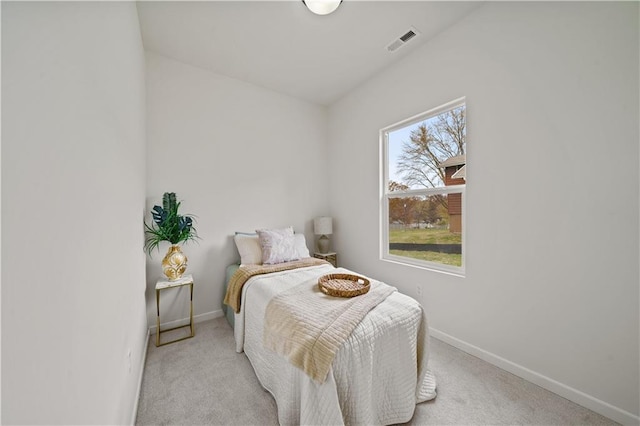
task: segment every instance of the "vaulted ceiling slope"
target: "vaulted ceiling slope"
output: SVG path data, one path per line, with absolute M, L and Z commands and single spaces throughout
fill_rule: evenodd
M 150 51 L 230 77 L 245 81 L 298 98 L 322 105 L 329 105 L 388 65 L 406 55 L 447 27 L 453 24 L 482 4 L 481 2 L 393 1 L 367 1 L 345 0 L 335 13 L 324 16 L 313 15 L 300 0 L 285 1 L 143 1 L 137 3 L 144 48 Z M 418 30 L 419 35 L 394 52 L 389 52 L 386 47 L 412 27 Z

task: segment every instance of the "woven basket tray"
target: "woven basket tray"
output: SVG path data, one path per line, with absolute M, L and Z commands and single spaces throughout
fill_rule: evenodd
M 370 287 L 370 283 L 368 279 L 360 276 L 349 274 L 329 274 L 321 276 L 318 280 L 318 286 L 322 292 L 331 296 L 342 297 L 352 297 L 367 293 Z

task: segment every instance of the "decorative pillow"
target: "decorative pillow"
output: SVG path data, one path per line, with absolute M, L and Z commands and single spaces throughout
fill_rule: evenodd
M 254 264 L 262 264 L 262 251 L 258 236 L 257 234 L 240 233 L 236 233 L 234 240 L 241 258 L 241 264 L 245 265 Z
M 306 244 L 306 240 L 304 234 L 294 234 L 294 242 L 298 256 L 301 259 L 310 257 L 310 253 Z
M 300 258 L 295 242 L 296 241 L 292 227 L 281 229 L 271 229 L 257 230 L 259 240 L 262 251 L 262 260 L 263 264 L 273 264 L 286 262 L 296 260 Z

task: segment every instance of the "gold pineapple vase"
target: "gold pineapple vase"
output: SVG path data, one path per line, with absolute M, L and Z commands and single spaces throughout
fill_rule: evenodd
M 187 267 L 187 258 L 181 250 L 180 246 L 176 245 L 172 245 L 163 259 L 162 264 L 164 274 L 172 281 L 176 280 L 182 277 Z

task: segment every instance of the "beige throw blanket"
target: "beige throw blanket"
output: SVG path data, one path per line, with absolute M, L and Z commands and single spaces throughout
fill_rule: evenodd
M 371 287 L 368 293 L 351 298 L 332 297 L 322 293 L 314 279 L 285 291 L 272 299 L 267 306 L 265 314 L 264 339 L 264 346 L 287 358 L 293 365 L 301 369 L 315 381 L 321 384 L 325 381 L 336 353 L 340 347 L 368 312 L 392 294 L 396 289 L 378 281 L 371 280 Z
M 234 309 L 236 313 L 240 313 L 242 291 L 242 287 L 252 276 L 276 272 L 305 267 L 320 265 L 330 263 L 324 260 L 312 257 L 284 263 L 268 265 L 246 265 L 242 266 L 234 273 L 230 279 L 225 296 L 224 303 Z

